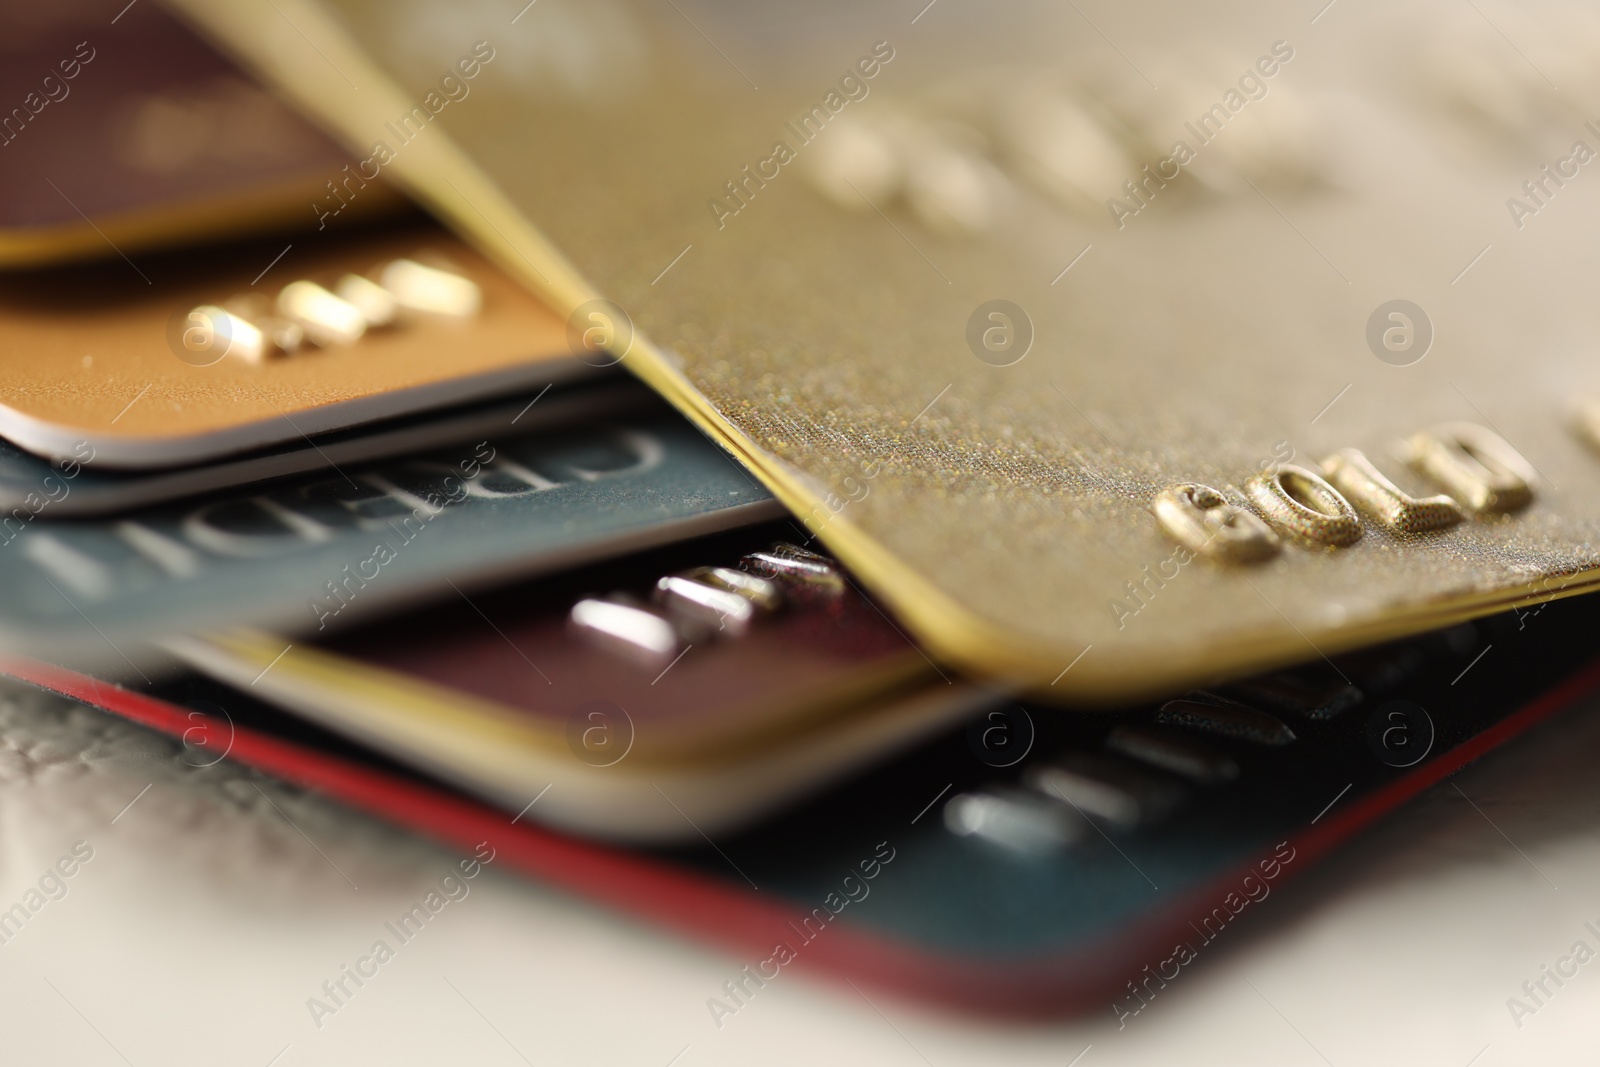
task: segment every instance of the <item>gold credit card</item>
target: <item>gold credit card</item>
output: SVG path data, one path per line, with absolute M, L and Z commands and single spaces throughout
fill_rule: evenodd
M 1590 223 L 1600 205 L 1600 87 L 1596 17 L 1575 5 L 1408 5 L 1401 11 L 1256 3 L 1139 5 L 825 3 L 805 8 L 707 0 L 441 4 L 361 0 L 179 1 L 182 10 L 570 318 L 606 334 L 629 366 L 726 443 L 939 655 L 1074 700 L 1111 700 L 1346 648 L 1524 601 L 1586 590 L 1600 577 L 1600 422 L 1577 400 L 1600 387 Z

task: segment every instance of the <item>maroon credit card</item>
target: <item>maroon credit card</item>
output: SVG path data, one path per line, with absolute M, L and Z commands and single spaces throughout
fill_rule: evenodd
M 763 813 L 917 741 L 994 700 L 993 693 L 943 676 L 832 560 L 752 532 L 738 532 L 501 590 L 456 598 L 312 642 L 244 630 L 170 638 L 162 645 L 201 673 L 515 811 L 544 796 L 527 818 L 571 831 L 633 842 L 677 840 L 748 824 Z
M 341 219 L 395 208 L 401 198 L 377 182 L 349 183 L 357 192 L 332 198 L 329 182 L 343 190 L 350 157 L 154 3 L 111 5 L 68 0 L 40 5 L 11 4 L 0 7 L 0 268 L 88 257 L 107 257 L 164 244 L 331 223 L 316 207 L 346 206 Z
M 337 636 L 320 645 L 356 671 L 375 668 L 447 691 L 473 695 L 559 732 L 579 709 L 599 701 L 628 709 L 636 728 L 635 755 L 646 759 L 698 761 L 772 742 L 781 734 L 807 731 L 828 717 L 915 682 L 934 681 L 934 670 L 919 650 L 828 560 L 782 543 L 740 557 L 731 556 L 637 580 L 618 580 L 618 589 L 591 589 L 592 595 L 532 601 L 521 595 L 481 595 L 472 602 L 439 605 L 416 617 L 405 617 Z

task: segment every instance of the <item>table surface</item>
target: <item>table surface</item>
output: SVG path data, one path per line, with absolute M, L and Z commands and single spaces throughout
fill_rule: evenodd
M 710 1065 L 852 1063 L 1101 1065 L 1135 1063 L 1320 1065 L 1397 1064 L 1455 1067 L 1594 1062 L 1600 1004 L 1600 967 L 1570 957 L 1576 941 L 1600 950 L 1600 860 L 1600 697 L 1593 697 L 1416 800 L 1297 884 L 1288 885 L 1119 1029 L 1113 1010 L 1053 1026 L 1013 1026 L 960 1018 L 871 990 L 787 970 L 718 1027 L 706 1005 L 745 962 L 659 932 L 490 866 L 403 945 L 384 926 L 419 903 L 460 856 L 384 823 L 226 762 L 205 768 L 172 741 L 99 713 L 7 683 L 0 687 L 0 911 L 31 899 L 38 909 L 0 948 L 0 1002 L 7 1006 L 0 1047 L 7 1062 L 156 1065 L 413 1063 Z M 308 1004 L 381 939 L 397 950 L 333 1012 L 314 1017 Z M 43 904 L 27 895 L 80 840 L 94 852 Z M 1533 1001 L 1521 988 L 1564 959 L 1569 976 Z M 1534 1010 L 1512 1015 L 1512 996 Z

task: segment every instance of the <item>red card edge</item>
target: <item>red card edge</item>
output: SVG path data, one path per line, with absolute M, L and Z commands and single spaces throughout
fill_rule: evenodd
M 577 840 L 508 819 L 502 811 L 434 787 L 363 767 L 227 723 L 234 731 L 229 757 L 468 852 L 486 840 L 512 866 L 591 901 L 597 900 L 730 951 L 742 963 L 768 959 L 777 943 L 802 941 L 795 934 L 808 911 L 619 849 Z M 895 993 L 985 1015 L 1042 1020 L 1109 1007 L 1144 965 L 1161 958 L 1192 930 L 1188 917 L 1205 915 L 1256 868 L 1246 863 L 1119 933 L 1070 954 L 1002 959 L 930 954 L 844 925 L 799 946 L 795 961 L 807 968 L 859 979 Z M 1296 857 L 1281 873 L 1290 878 L 1385 813 L 1600 686 L 1600 663 L 1594 664 L 1487 729 L 1289 841 Z M 0 672 L 178 738 L 196 727 L 199 713 L 61 668 L 25 659 L 0 656 Z

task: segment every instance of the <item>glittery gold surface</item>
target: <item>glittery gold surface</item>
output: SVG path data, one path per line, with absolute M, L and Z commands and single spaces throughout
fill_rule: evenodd
M 1600 204 L 1600 179 L 1581 169 L 1533 217 L 1509 218 L 1506 198 L 1579 139 L 1600 145 L 1569 104 L 1594 86 L 1575 82 L 1564 99 L 1513 77 L 1488 99 L 1522 108 L 1508 124 L 1472 111 L 1474 66 L 1501 62 L 1463 13 L 1441 3 L 1394 14 L 1332 8 L 1314 26 L 1276 5 L 1157 5 L 1106 16 L 1119 53 L 1070 6 L 1019 4 L 1001 13 L 940 4 L 913 23 L 901 6 L 595 3 L 378 4 L 369 0 L 293 0 L 252 12 L 201 0 L 179 5 L 358 148 L 387 136 L 384 115 L 405 113 L 479 40 L 496 58 L 388 169 L 563 312 L 601 294 L 624 306 L 641 332 L 626 363 L 729 445 L 935 652 L 970 668 L 1018 677 L 1066 700 L 1110 701 L 1349 647 L 1537 597 L 1581 591 L 1600 575 L 1600 456 L 1568 428 L 1572 397 L 1599 388 L 1590 222 Z M 1182 560 L 1147 508 L 1161 489 L 1192 481 L 1229 491 L 1274 463 L 1310 464 L 1342 447 L 1359 447 L 1413 497 L 1437 493 L 1397 459 L 1403 437 L 1447 420 L 1491 425 L 1539 470 L 1530 508 L 1409 536 L 1370 523 L 1349 548 L 1291 546 L 1255 567 Z M 1141 180 L 1196 116 L 1227 96 L 1260 59 L 1293 51 L 1181 175 L 1138 200 L 1091 175 L 1078 202 L 1033 177 L 1042 158 L 1014 128 L 1044 84 L 1123 146 L 1102 171 Z M 1424 359 L 1403 366 L 1368 344 L 1368 317 L 1398 297 L 1425 307 L 1434 335 Z M 969 318 L 996 298 L 1021 307 L 1034 336 L 1024 358 L 1000 367 L 969 344 Z M 809 145 L 784 125 L 820 102 L 878 41 L 894 51 L 856 99 Z M 847 120 L 890 130 L 900 170 L 844 153 L 859 203 L 827 185 Z M 770 157 L 779 138 L 797 152 L 734 213 L 724 185 Z M 1062 144 L 1067 127 L 1034 118 L 1044 148 Z M 1094 162 L 1092 138 L 1060 167 Z

